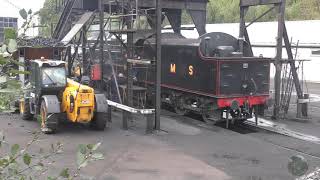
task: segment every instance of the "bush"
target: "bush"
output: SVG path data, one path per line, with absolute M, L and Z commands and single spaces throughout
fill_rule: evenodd
M 40 177 L 46 176 L 49 168 L 54 162 L 55 157 L 63 152 L 63 144 L 61 143 L 52 144 L 50 150 L 45 151 L 44 149 L 40 149 L 38 154 L 31 155 L 29 151 L 31 146 L 39 140 L 40 132 L 33 133 L 33 138 L 23 148 L 18 144 L 14 144 L 12 145 L 6 141 L 5 135 L 1 132 L 0 133 L 0 179 L 13 180 L 27 180 L 37 179 Z M 101 144 L 102 143 L 96 143 L 98 144 L 79 145 L 76 158 L 77 160 L 77 167 L 73 170 L 66 168 L 62 169 L 60 173 L 53 177 L 48 175 L 47 179 L 50 180 L 66 179 L 71 180 L 78 178 L 82 169 L 87 166 L 90 162 L 104 159 L 103 153 L 96 152 Z M 4 148 L 5 145 L 8 148 Z

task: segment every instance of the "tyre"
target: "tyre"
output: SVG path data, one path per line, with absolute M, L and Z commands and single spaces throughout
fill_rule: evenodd
M 57 132 L 58 127 L 59 123 L 59 119 L 58 114 L 49 114 L 47 111 L 47 109 L 45 101 L 44 100 L 41 102 L 40 113 L 40 117 L 41 131 L 46 134 L 53 134 Z
M 29 120 L 29 121 L 33 119 L 33 116 L 30 111 L 30 107 L 29 100 L 27 99 L 24 99 L 20 100 L 19 104 L 19 108 L 20 114 L 23 120 Z
M 103 131 L 106 127 L 108 119 L 108 117 L 107 113 L 103 112 L 96 112 L 90 125 L 91 125 L 92 128 L 99 131 Z

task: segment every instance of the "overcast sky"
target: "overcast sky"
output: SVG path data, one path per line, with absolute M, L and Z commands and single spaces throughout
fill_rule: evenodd
M 21 27 L 24 21 L 23 20 L 20 16 L 19 13 L 19 9 L 21 9 L 23 8 L 27 10 L 32 9 L 34 13 L 35 12 L 42 8 L 45 0 L 0 0 L 0 17 L 15 17 L 20 19 L 18 19 L 18 23 L 19 27 Z M 38 28 L 31 28 L 25 33 L 29 36 L 37 36 L 38 34 Z M 37 19 L 34 19 L 34 24 L 38 25 Z
M 24 8 L 28 11 L 30 9 L 32 9 L 34 12 L 39 10 L 39 9 L 43 7 L 43 4 L 45 0 L 0 0 L 0 16 L 3 17 L 3 16 L 8 17 L 16 17 L 20 18 L 19 13 L 19 8 Z M 19 23 L 21 27 L 21 24 L 22 20 L 20 19 L 19 18 Z M 8 2 L 10 2 L 15 5 L 12 5 Z M 15 6 L 19 7 L 17 8 L 15 7 Z

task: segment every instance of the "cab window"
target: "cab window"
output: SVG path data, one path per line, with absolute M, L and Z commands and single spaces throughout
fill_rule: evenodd
M 43 68 L 42 71 L 42 85 L 45 87 L 64 87 L 66 84 L 66 72 L 65 68 L 59 67 L 52 67 L 48 68 Z

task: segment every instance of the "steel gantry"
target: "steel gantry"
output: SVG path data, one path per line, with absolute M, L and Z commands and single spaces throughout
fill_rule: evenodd
M 61 11 L 61 16 L 57 24 L 53 33 L 53 37 L 64 43 L 67 48 L 64 58 L 68 63 L 69 74 L 73 76 L 73 72 L 77 65 L 81 66 L 81 72 L 79 78 L 84 79 L 89 76 L 93 86 L 97 89 L 107 92 L 109 99 L 108 104 L 123 111 L 123 125 L 124 129 L 128 129 L 128 123 L 132 117 L 132 113 L 135 113 L 147 115 L 147 120 L 148 132 L 152 126 L 153 129 L 160 130 L 161 79 L 161 33 L 164 16 L 166 17 L 172 28 L 175 33 L 181 33 L 181 23 L 182 11 L 185 10 L 189 13 L 200 36 L 205 33 L 206 19 L 206 10 L 207 0 L 197 0 L 193 1 L 185 0 L 67 0 L 57 3 L 64 5 Z M 146 88 L 134 86 L 133 73 L 135 65 L 142 65 L 146 68 L 153 68 L 155 71 L 155 94 L 149 94 L 154 100 L 155 107 L 147 110 L 145 105 L 138 104 L 134 102 L 136 92 L 146 91 Z M 135 41 L 147 34 L 151 36 L 156 40 L 156 47 L 153 59 L 141 59 L 135 55 L 136 46 Z M 146 27 L 139 26 L 143 20 L 148 23 Z M 121 82 L 123 77 L 125 77 L 125 83 Z
M 276 55 L 274 63 L 276 71 L 274 81 L 274 90 L 275 88 L 273 116 L 276 120 L 280 118 L 280 113 L 283 109 L 286 112 L 288 109 L 291 97 L 291 92 L 286 92 L 282 93 L 281 84 L 282 71 L 284 62 L 290 64 L 290 76 L 292 76 L 296 91 L 298 99 L 298 116 L 301 115 L 305 117 L 307 116 L 306 108 L 304 108 L 299 105 L 299 101 L 303 100 L 304 96 L 299 79 L 295 60 L 292 51 L 291 43 L 290 43 L 287 30 L 285 23 L 285 14 L 286 0 L 240 0 L 240 30 L 239 37 L 240 49 L 242 49 L 244 41 L 246 41 L 251 45 L 247 29 L 248 27 L 266 15 L 274 10 L 275 10 L 278 18 L 278 29 L 276 46 Z M 245 20 L 245 16 L 249 8 L 255 6 L 260 6 L 263 5 L 271 5 L 270 9 L 268 10 L 248 24 L 246 24 Z M 283 42 L 288 56 L 288 60 L 283 60 Z

